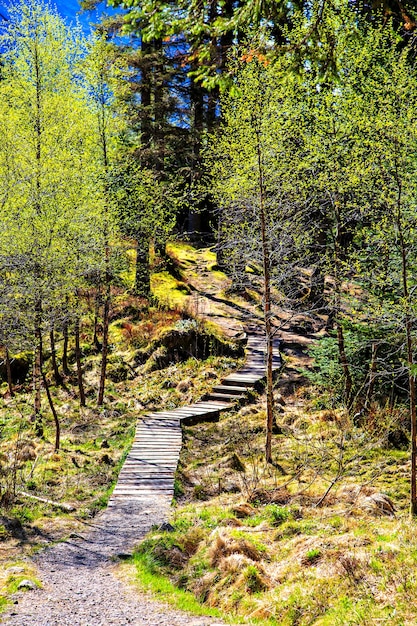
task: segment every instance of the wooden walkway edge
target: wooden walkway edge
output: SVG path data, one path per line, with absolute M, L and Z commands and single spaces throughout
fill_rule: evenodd
M 178 462 L 182 444 L 182 424 L 194 424 L 205 421 L 217 421 L 222 411 L 229 410 L 248 399 L 249 390 L 259 387 L 265 377 L 265 369 L 266 347 L 265 338 L 262 334 L 249 332 L 246 349 L 246 361 L 242 368 L 224 378 L 220 385 L 215 386 L 210 393 L 197 403 L 165 411 L 151 412 L 142 417 L 137 426 L 134 442 L 122 468 L 116 485 L 109 502 L 109 507 L 114 507 L 127 502 L 156 501 L 163 496 L 172 498 L 174 494 L 174 476 Z M 274 345 L 273 367 L 275 371 L 281 367 L 281 360 L 279 352 L 279 341 L 275 340 Z

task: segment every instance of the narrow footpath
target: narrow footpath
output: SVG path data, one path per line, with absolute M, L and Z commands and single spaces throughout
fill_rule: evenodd
M 170 411 L 150 413 L 140 419 L 132 448 L 122 469 L 107 509 L 97 516 L 91 524 L 85 524 L 85 532 L 40 553 L 33 560 L 43 588 L 15 594 L 15 604 L 4 614 L 2 623 L 19 626 L 210 626 L 221 623 L 209 617 L 194 617 L 158 603 L 145 594 L 141 594 L 125 585 L 115 574 L 117 563 L 131 553 L 134 547 L 154 525 L 161 525 L 168 517 L 174 490 L 174 475 L 180 454 L 182 438 L 181 424 L 218 419 L 221 411 L 230 410 L 237 401 L 241 401 L 249 389 L 263 381 L 265 364 L 265 342 L 259 333 L 248 335 L 246 363 L 243 368 L 229 375 L 203 401 Z M 277 341 L 274 351 L 274 368 L 281 366 Z
M 222 623 L 214 618 L 191 616 L 159 603 L 150 597 L 125 584 L 117 575 L 118 563 L 129 556 L 135 547 L 152 527 L 161 525 L 168 519 L 170 506 L 174 493 L 174 476 L 182 446 L 182 432 L 181 425 L 219 419 L 221 412 L 231 410 L 237 402 L 243 403 L 251 388 L 261 386 L 265 371 L 265 338 L 257 325 L 246 325 L 250 314 L 240 312 L 218 297 L 220 286 L 211 285 L 212 293 L 200 295 L 201 316 L 219 316 L 221 324 L 227 326 L 232 335 L 246 334 L 247 339 L 245 364 L 241 369 L 229 375 L 199 402 L 172 410 L 149 413 L 139 419 L 134 442 L 125 462 L 107 508 L 89 523 L 85 523 L 85 532 L 73 535 L 67 540 L 43 551 L 32 559 L 43 588 L 15 593 L 15 602 L 2 617 L 1 623 L 18 626 L 213 626 Z M 274 370 L 281 367 L 278 340 L 274 344 Z M 220 301 L 213 305 L 213 297 Z

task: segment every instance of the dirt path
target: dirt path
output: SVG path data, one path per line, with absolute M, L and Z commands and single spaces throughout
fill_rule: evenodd
M 212 618 L 202 618 L 194 617 L 157 603 L 149 597 L 128 587 L 116 576 L 117 561 L 131 551 L 152 525 L 160 524 L 167 518 L 171 497 L 160 497 L 157 502 L 150 500 L 141 502 L 125 503 L 109 508 L 99 515 L 91 525 L 86 525 L 84 536 L 78 535 L 43 552 L 33 559 L 44 588 L 14 594 L 16 602 L 3 617 L 2 623 L 20 626 L 143 626 L 183 626 L 212 625 L 217 621 Z
M 68 540 L 41 552 L 33 560 L 42 588 L 17 592 L 14 596 L 15 602 L 2 617 L 2 623 L 19 626 L 115 626 L 131 625 L 138 626 L 213 626 L 221 621 L 208 617 L 194 617 L 157 603 L 147 595 L 127 586 L 118 576 L 118 565 L 153 526 L 162 524 L 168 517 L 172 494 L 165 490 L 159 493 L 137 498 L 112 499 L 108 508 L 96 517 L 92 523 L 85 525 L 85 532 L 74 535 Z M 253 312 L 226 301 L 222 293 L 223 281 L 207 281 L 204 277 L 202 264 L 198 264 L 198 279 L 194 286 L 196 297 L 200 299 L 201 315 L 210 317 L 224 328 L 231 337 L 244 333 L 244 323 Z

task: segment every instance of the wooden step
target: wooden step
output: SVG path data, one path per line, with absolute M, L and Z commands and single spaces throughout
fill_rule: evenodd
M 213 386 L 212 392 L 217 393 L 222 393 L 240 395 L 248 392 L 249 390 L 250 389 L 244 386 L 222 385 L 218 385 L 214 387 Z
M 253 387 L 258 380 L 257 378 L 255 382 L 248 381 L 247 383 L 244 377 L 240 377 L 238 373 L 235 374 L 231 374 L 222 380 L 222 386 L 229 386 L 229 385 L 233 387 L 239 386 L 241 384 L 245 386 L 246 388 L 249 387 L 253 388 Z
M 240 383 L 246 384 L 244 385 L 254 387 L 260 380 L 260 376 L 246 375 L 235 375 L 223 380 L 222 382 L 227 385 L 229 383 L 234 386 Z
M 210 401 L 212 400 L 215 401 L 220 399 L 224 397 L 224 398 L 233 402 L 244 398 L 246 394 L 235 395 L 237 394 L 216 393 L 210 393 L 204 398 Z

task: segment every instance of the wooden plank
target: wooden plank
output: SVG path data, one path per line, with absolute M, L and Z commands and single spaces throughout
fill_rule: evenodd
M 146 448 L 158 446 L 159 449 L 168 449 L 180 447 L 182 442 L 181 440 L 175 442 L 173 441 L 162 441 L 158 438 L 153 441 L 144 438 L 142 441 L 136 442 L 133 444 L 131 450 L 138 450 L 142 448 Z
M 265 339 L 261 333 L 252 334 L 248 336 L 246 363 L 240 370 L 228 376 L 208 394 L 207 399 L 185 406 L 175 408 L 171 410 L 151 411 L 139 419 L 133 444 L 120 473 L 118 482 L 110 499 L 109 506 L 116 506 L 119 502 L 121 507 L 126 502 L 139 502 L 161 499 L 165 506 L 173 496 L 174 473 L 176 469 L 182 444 L 181 422 L 188 423 L 211 419 L 218 419 L 220 412 L 233 407 L 236 401 L 240 400 L 259 382 L 265 378 L 265 362 L 266 358 Z M 277 340 L 274 344 L 273 368 L 281 367 L 281 359 L 279 353 L 279 343 Z
M 217 386 L 213 387 L 212 392 L 219 392 L 219 393 L 224 391 L 227 393 L 232 393 L 236 392 L 236 394 L 245 393 L 246 393 L 250 390 L 248 388 L 244 386 L 222 385 L 215 385 Z
M 208 410 L 214 409 L 215 410 L 222 410 L 227 408 L 232 407 L 232 404 L 228 402 L 220 402 L 202 401 L 200 406 L 206 406 Z
M 117 496 L 131 494 L 140 494 L 161 493 L 174 494 L 174 481 L 172 481 L 170 485 L 165 486 L 159 485 L 124 485 L 119 487 L 114 491 L 112 495 Z
M 216 401 L 222 398 L 224 396 L 225 400 L 236 401 L 245 397 L 244 394 L 236 394 L 218 393 L 212 392 L 207 395 L 207 400 L 212 401 Z

